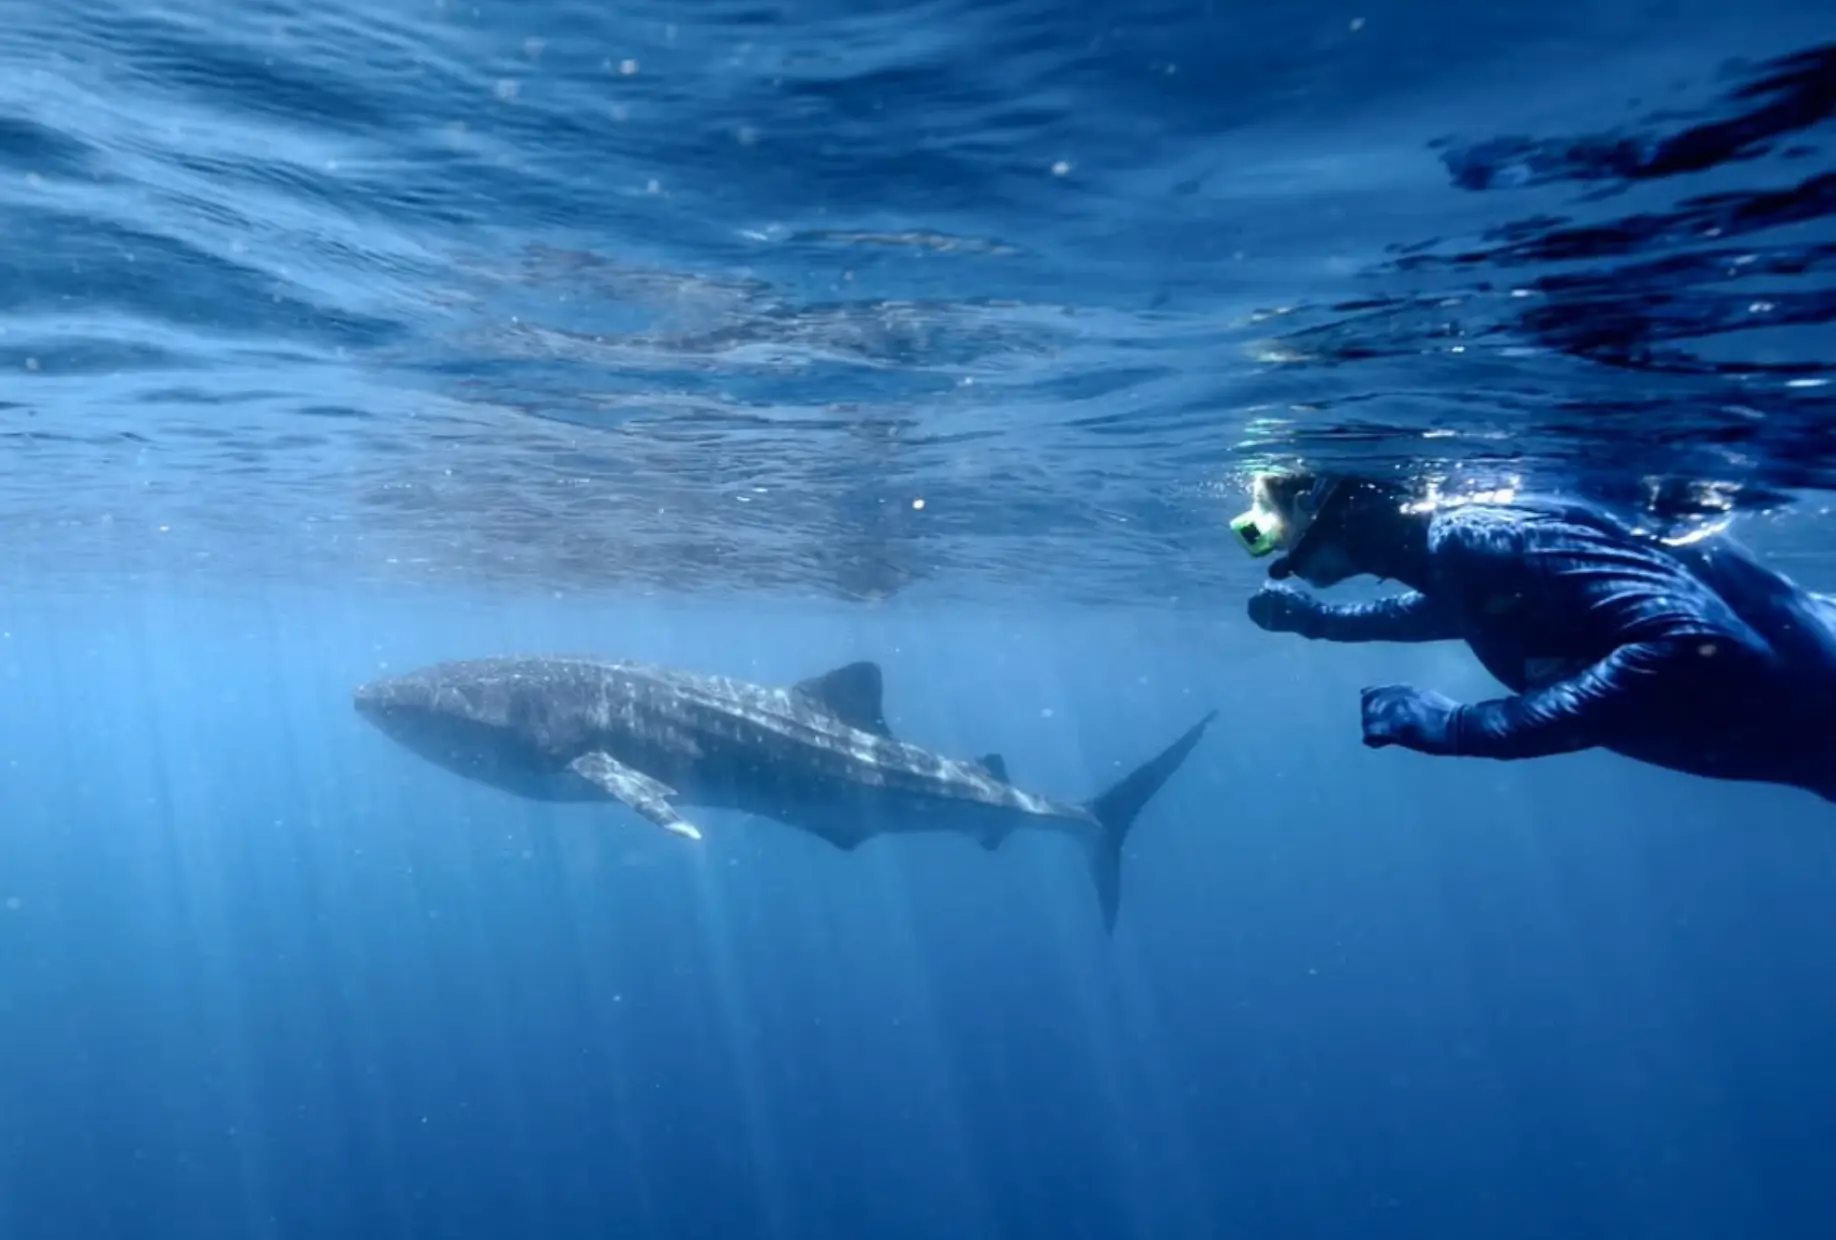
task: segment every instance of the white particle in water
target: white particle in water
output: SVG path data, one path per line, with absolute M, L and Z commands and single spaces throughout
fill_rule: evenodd
M 1060 160 L 1052 164 L 1051 171 L 1053 175 L 1062 177 L 1068 174 L 1071 170 L 1072 165 L 1068 161 Z
M 925 506 L 925 500 L 922 498 L 915 498 L 912 502 L 912 508 L 915 510 L 922 510 Z
M 619 64 L 619 70 L 622 75 L 630 76 L 636 74 L 639 68 L 637 59 L 626 58 Z

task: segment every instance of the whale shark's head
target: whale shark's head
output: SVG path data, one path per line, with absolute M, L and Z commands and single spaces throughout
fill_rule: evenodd
M 422 673 L 402 676 L 380 678 L 359 685 L 353 692 L 353 706 L 362 717 L 386 731 L 422 717 L 440 713 L 436 701 L 441 686 L 436 681 Z
M 364 720 L 402 747 L 439 768 L 520 796 L 547 800 L 567 800 L 604 795 L 569 772 L 571 703 L 581 695 L 580 674 L 573 662 L 536 659 L 481 659 L 442 663 L 361 684 L 353 692 L 353 707 Z M 599 694 L 597 680 L 587 686 Z
M 512 759 L 518 740 L 506 726 L 502 705 L 484 684 L 469 683 L 464 677 L 444 673 L 439 667 L 377 680 L 361 684 L 353 691 L 353 705 L 359 715 L 394 741 L 434 764 L 468 775 L 482 777 L 485 769 Z

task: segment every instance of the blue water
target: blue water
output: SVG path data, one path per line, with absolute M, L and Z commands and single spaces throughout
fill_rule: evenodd
M 1451 763 L 1359 747 L 1354 710 L 1369 651 L 1252 641 L 1239 623 L 1104 611 L 1040 616 L 958 605 L 890 617 L 761 605 L 740 625 L 729 610 L 684 605 L 316 598 L 282 592 L 259 600 L 22 603 L 4 637 L 0 861 L 0 1226 L 8 1237 L 129 1236 L 1621 1236 L 1825 1235 L 1836 1204 L 1826 1156 L 1836 1119 L 1826 1053 L 1836 1030 L 1829 971 L 1836 835 L 1801 793 L 1706 784 L 1591 755 L 1530 765 Z M 710 813 L 700 849 L 595 807 L 535 807 L 451 778 L 388 747 L 348 709 L 348 686 L 381 667 L 494 649 L 600 649 L 779 680 L 863 654 L 885 661 L 891 726 L 952 753 L 1002 752 L 1025 786 L 1083 797 L 1183 729 L 1202 704 L 1231 712 L 1131 834 L 1116 937 L 1105 941 L 1076 845 L 1022 836 L 991 856 L 966 839 L 881 839 L 849 855 L 781 827 Z M 1384 657 L 1385 671 L 1476 697 L 1489 687 L 1463 654 L 1412 647 Z
M 1818 2 L 1222 5 L 469 3 L 11 4 L 0 7 L 0 582 L 0 1238 L 626 1237 L 1824 1237 L 1833 1233 L 1836 845 L 1826 806 L 1784 789 L 1712 785 L 1595 754 L 1503 766 L 1362 749 L 1356 691 L 1373 680 L 1425 683 L 1470 701 L 1498 692 L 1461 649 L 1321 648 L 1256 632 L 1241 617 L 1257 569 L 1227 551 L 1246 470 L 1297 460 L 1467 484 L 1579 489 L 1680 522 L 1718 516 L 1810 587 L 1836 591 L 1827 496 L 1836 467 L 1836 19 Z M 1017 782 L 1067 799 L 1091 795 L 1216 706 L 1222 719 L 1130 837 L 1119 927 L 1105 939 L 1079 851 L 1058 838 L 877 840 L 851 855 L 769 823 L 713 814 L 696 849 L 607 810 L 533 806 L 452 778 L 390 747 L 349 709 L 360 679 L 442 658 L 564 648 L 783 682 L 861 657 L 884 664 L 894 730 L 955 755 L 1002 751 Z

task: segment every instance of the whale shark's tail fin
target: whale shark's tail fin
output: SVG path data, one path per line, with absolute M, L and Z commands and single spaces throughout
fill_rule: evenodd
M 1120 902 L 1120 874 L 1123 844 L 1139 813 L 1186 759 L 1218 712 L 1213 710 L 1159 755 L 1142 765 L 1087 805 L 1102 828 L 1090 854 L 1091 873 L 1096 886 L 1106 932 L 1113 932 Z

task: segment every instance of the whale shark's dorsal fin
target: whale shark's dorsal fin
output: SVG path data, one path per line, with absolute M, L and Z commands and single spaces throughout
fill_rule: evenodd
M 1003 783 L 1011 783 L 1003 756 L 998 753 L 989 753 L 975 760 L 976 764 L 995 778 Z
M 859 661 L 801 681 L 792 688 L 798 693 L 817 704 L 843 723 L 891 739 L 891 733 L 883 717 L 883 679 L 880 667 L 872 661 Z

